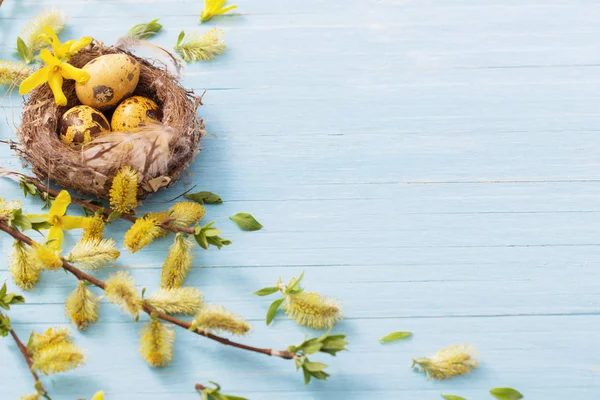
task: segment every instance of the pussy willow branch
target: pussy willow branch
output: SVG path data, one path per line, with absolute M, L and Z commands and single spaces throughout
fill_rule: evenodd
M 279 357 L 285 359 L 294 359 L 294 353 L 286 350 L 280 351 L 271 349 L 259 348 L 238 343 L 202 330 L 197 329 L 192 332 L 218 342 L 222 344 L 253 352 Z M 94 277 L 88 274 L 69 263 L 66 259 L 61 257 L 63 269 L 71 273 L 79 280 L 87 281 L 100 289 L 105 290 L 106 286 L 105 282 Z M 191 328 L 191 323 L 177 318 L 157 310 L 144 302 L 143 309 L 148 315 L 154 314 L 158 318 L 164 321 L 171 323 L 187 330 Z M 34 246 L 34 241 L 23 233 L 15 229 L 10 227 L 3 222 L 0 222 L 0 229 L 15 238 L 30 246 Z
M 43 396 L 47 396 L 47 392 L 43 386 L 36 372 L 32 368 L 33 363 L 26 347 L 19 338 L 15 331 L 11 328 L 10 332 L 20 351 L 28 366 L 33 377 L 39 394 Z M 2 1 L 0 0 L 0 5 Z
M 33 184 L 40 192 L 48 193 L 55 197 L 58 196 L 59 192 L 43 184 L 39 179 L 16 172 L 11 172 L 29 183 Z M 71 202 L 87 209 L 87 210 L 95 213 L 101 209 L 106 217 L 110 216 L 111 210 L 98 206 L 80 198 L 72 197 Z M 160 228 L 176 233 L 182 232 L 189 234 L 194 234 L 194 227 L 176 227 L 169 225 L 170 219 L 160 221 Z M 120 218 L 134 223 L 138 220 L 135 216 L 128 214 L 121 214 Z

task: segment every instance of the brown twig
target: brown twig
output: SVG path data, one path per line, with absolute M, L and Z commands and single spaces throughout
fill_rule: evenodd
M 281 351 L 263 348 L 259 348 L 238 343 L 202 330 L 197 329 L 192 332 L 218 342 L 224 345 L 230 346 L 249 351 L 282 358 L 285 359 L 294 359 L 294 353 L 286 350 Z M 87 281 L 95 286 L 105 291 L 106 283 L 88 274 L 69 263 L 66 259 L 61 257 L 63 269 L 71 273 L 79 280 Z M 143 304 L 143 310 L 149 315 L 154 314 L 158 318 L 164 321 L 169 322 L 182 328 L 189 330 L 191 326 L 190 322 L 179 319 L 157 310 L 148 304 Z M 35 242 L 30 238 L 19 231 L 10 227 L 0 220 L 0 229 L 15 238 L 30 246 L 34 246 Z
M 200 384 L 201 383 L 196 383 L 198 384 L 195 384 L 195 389 L 200 392 L 208 387 L 205 386 Z
M 26 347 L 19 338 L 15 331 L 11 328 L 10 332 L 17 345 L 17 346 L 26 362 L 35 381 L 35 386 L 39 394 L 43 396 L 47 395 L 47 392 L 43 386 L 36 372 L 32 369 L 33 363 Z M 0 0 L 0 5 L 1 3 L 2 0 Z

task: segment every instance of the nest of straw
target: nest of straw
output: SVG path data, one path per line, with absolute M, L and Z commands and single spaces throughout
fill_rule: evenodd
M 46 83 L 33 90 L 24 105 L 21 127 L 16 131 L 20 143 L 16 149 L 38 177 L 43 180 L 49 179 L 65 189 L 71 189 L 84 194 L 89 194 L 102 198 L 108 198 L 111 183 L 119 168 L 118 163 L 90 164 L 82 155 L 82 150 L 66 146 L 58 136 L 59 127 L 62 114 L 70 108 L 80 104 L 75 92 L 75 81 L 64 81 L 63 90 L 68 100 L 67 107 L 56 106 L 51 90 Z M 140 174 L 143 179 L 139 182 L 138 197 L 143 199 L 149 194 L 174 183 L 189 166 L 193 159 L 200 151 L 199 142 L 204 133 L 204 122 L 195 114 L 201 102 L 201 98 L 179 85 L 177 78 L 161 66 L 154 65 L 142 58 L 115 47 L 106 47 L 95 42 L 72 56 L 69 62 L 80 69 L 92 59 L 108 54 L 125 53 L 134 58 L 140 63 L 140 79 L 134 94 L 150 98 L 158 104 L 163 114 L 162 125 L 172 133 L 168 140 L 168 161 L 160 173 Z

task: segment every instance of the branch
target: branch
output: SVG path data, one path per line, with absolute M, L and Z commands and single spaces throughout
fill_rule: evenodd
M 201 383 L 196 383 L 198 384 L 195 384 L 195 389 L 200 392 L 203 390 L 207 388 L 207 387 L 200 384 Z
M 281 351 L 250 346 L 235 342 L 202 330 L 197 329 L 192 332 L 225 345 L 226 345 L 249 351 L 282 358 L 285 359 L 293 359 L 295 355 L 291 352 L 286 350 Z M 88 274 L 69 263 L 66 259 L 61 257 L 63 269 L 71 273 L 79 280 L 87 281 L 100 289 L 105 290 L 106 285 L 104 281 L 98 279 Z M 155 314 L 158 319 L 171 323 L 187 330 L 191 328 L 191 323 L 177 318 L 155 309 L 148 304 L 144 304 L 143 309 L 148 315 Z M 23 233 L 15 229 L 10 227 L 3 222 L 0 222 L 0 229 L 10 235 L 14 238 L 23 242 L 30 246 L 34 246 L 34 241 Z
M 28 366 L 33 377 L 35 382 L 35 386 L 39 394 L 45 397 L 47 395 L 47 391 L 43 386 L 36 372 L 32 368 L 33 363 L 26 347 L 21 341 L 14 330 L 11 328 L 10 332 Z M 0 0 L 0 6 L 2 1 Z

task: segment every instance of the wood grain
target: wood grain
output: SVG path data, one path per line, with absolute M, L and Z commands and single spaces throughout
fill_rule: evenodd
M 528 399 L 596 400 L 600 388 L 597 338 L 600 331 L 600 238 L 600 165 L 597 146 L 600 127 L 599 31 L 600 5 L 594 0 L 529 0 L 521 2 L 456 0 L 232 1 L 240 12 L 197 25 L 202 4 L 194 0 L 24 0 L 6 2 L 0 10 L 0 59 L 14 59 L 14 42 L 22 26 L 40 9 L 56 5 L 71 16 L 63 39 L 90 35 L 111 44 L 133 25 L 159 17 L 165 31 L 152 40 L 170 49 L 181 31 L 224 29 L 229 50 L 215 62 L 186 65 L 183 84 L 199 92 L 207 90 L 201 112 L 209 130 L 202 152 L 182 182 L 145 202 L 143 210 L 165 209 L 165 202 L 192 187 L 219 193 L 226 203 L 208 207 L 207 221 L 214 220 L 234 244 L 221 250 L 198 251 L 186 284 L 200 287 L 208 302 L 221 303 L 253 321 L 254 331 L 248 342 L 263 347 L 284 348 L 313 333 L 279 316 L 272 327 L 263 326 L 269 299 L 254 297 L 251 292 L 305 271 L 308 290 L 341 298 L 346 319 L 334 331 L 348 333 L 350 352 L 318 360 L 330 364 L 331 380 L 304 386 L 300 375 L 286 361 L 245 354 L 178 332 L 173 365 L 161 370 L 147 368 L 137 351 L 140 327 L 109 304 L 102 304 L 99 323 L 74 337 L 88 352 L 88 366 L 72 373 L 42 378 L 53 399 L 89 398 L 96 390 L 105 389 L 108 399 L 198 399 L 193 385 L 213 380 L 223 385 L 225 392 L 260 400 L 351 399 L 439 399 L 441 393 L 453 393 L 469 399 L 488 399 L 490 387 L 515 386 Z M 62 303 L 75 282 L 63 273 L 43 273 L 37 290 L 26 293 L 27 303 L 10 311 L 19 336 L 53 325 L 68 326 Z M 454 343 L 474 343 L 482 353 L 482 366 L 471 375 L 444 382 L 429 381 L 410 370 L 411 357 L 427 355 Z M 135 256 L 124 253 L 116 268 L 129 270 L 150 294 L 157 288 L 162 261 L 171 242 L 165 237 Z M 31 377 L 12 341 L 0 341 L 0 377 L 0 398 L 15 398 L 31 391 Z M 5 117 L 0 124 L 1 139 L 14 138 L 12 120 L 21 110 L 19 95 L 0 93 Z M 227 217 L 241 211 L 252 213 L 266 227 L 258 232 L 241 232 Z M 398 330 L 414 332 L 412 339 L 384 346 L 376 339 Z M 13 182 L 0 181 L 0 195 L 10 198 L 23 197 Z M 22 167 L 6 147 L 0 150 L 0 164 L 15 169 Z M 119 240 L 130 223 L 118 220 L 107 231 Z M 23 200 L 29 212 L 39 212 L 40 202 L 30 198 Z M 12 240 L 0 235 L 0 250 L 6 255 Z M 0 266 L 0 280 L 10 280 L 6 266 Z M 73 233 L 65 238 L 65 249 L 78 239 Z M 95 275 L 104 280 L 112 271 L 102 270 Z

